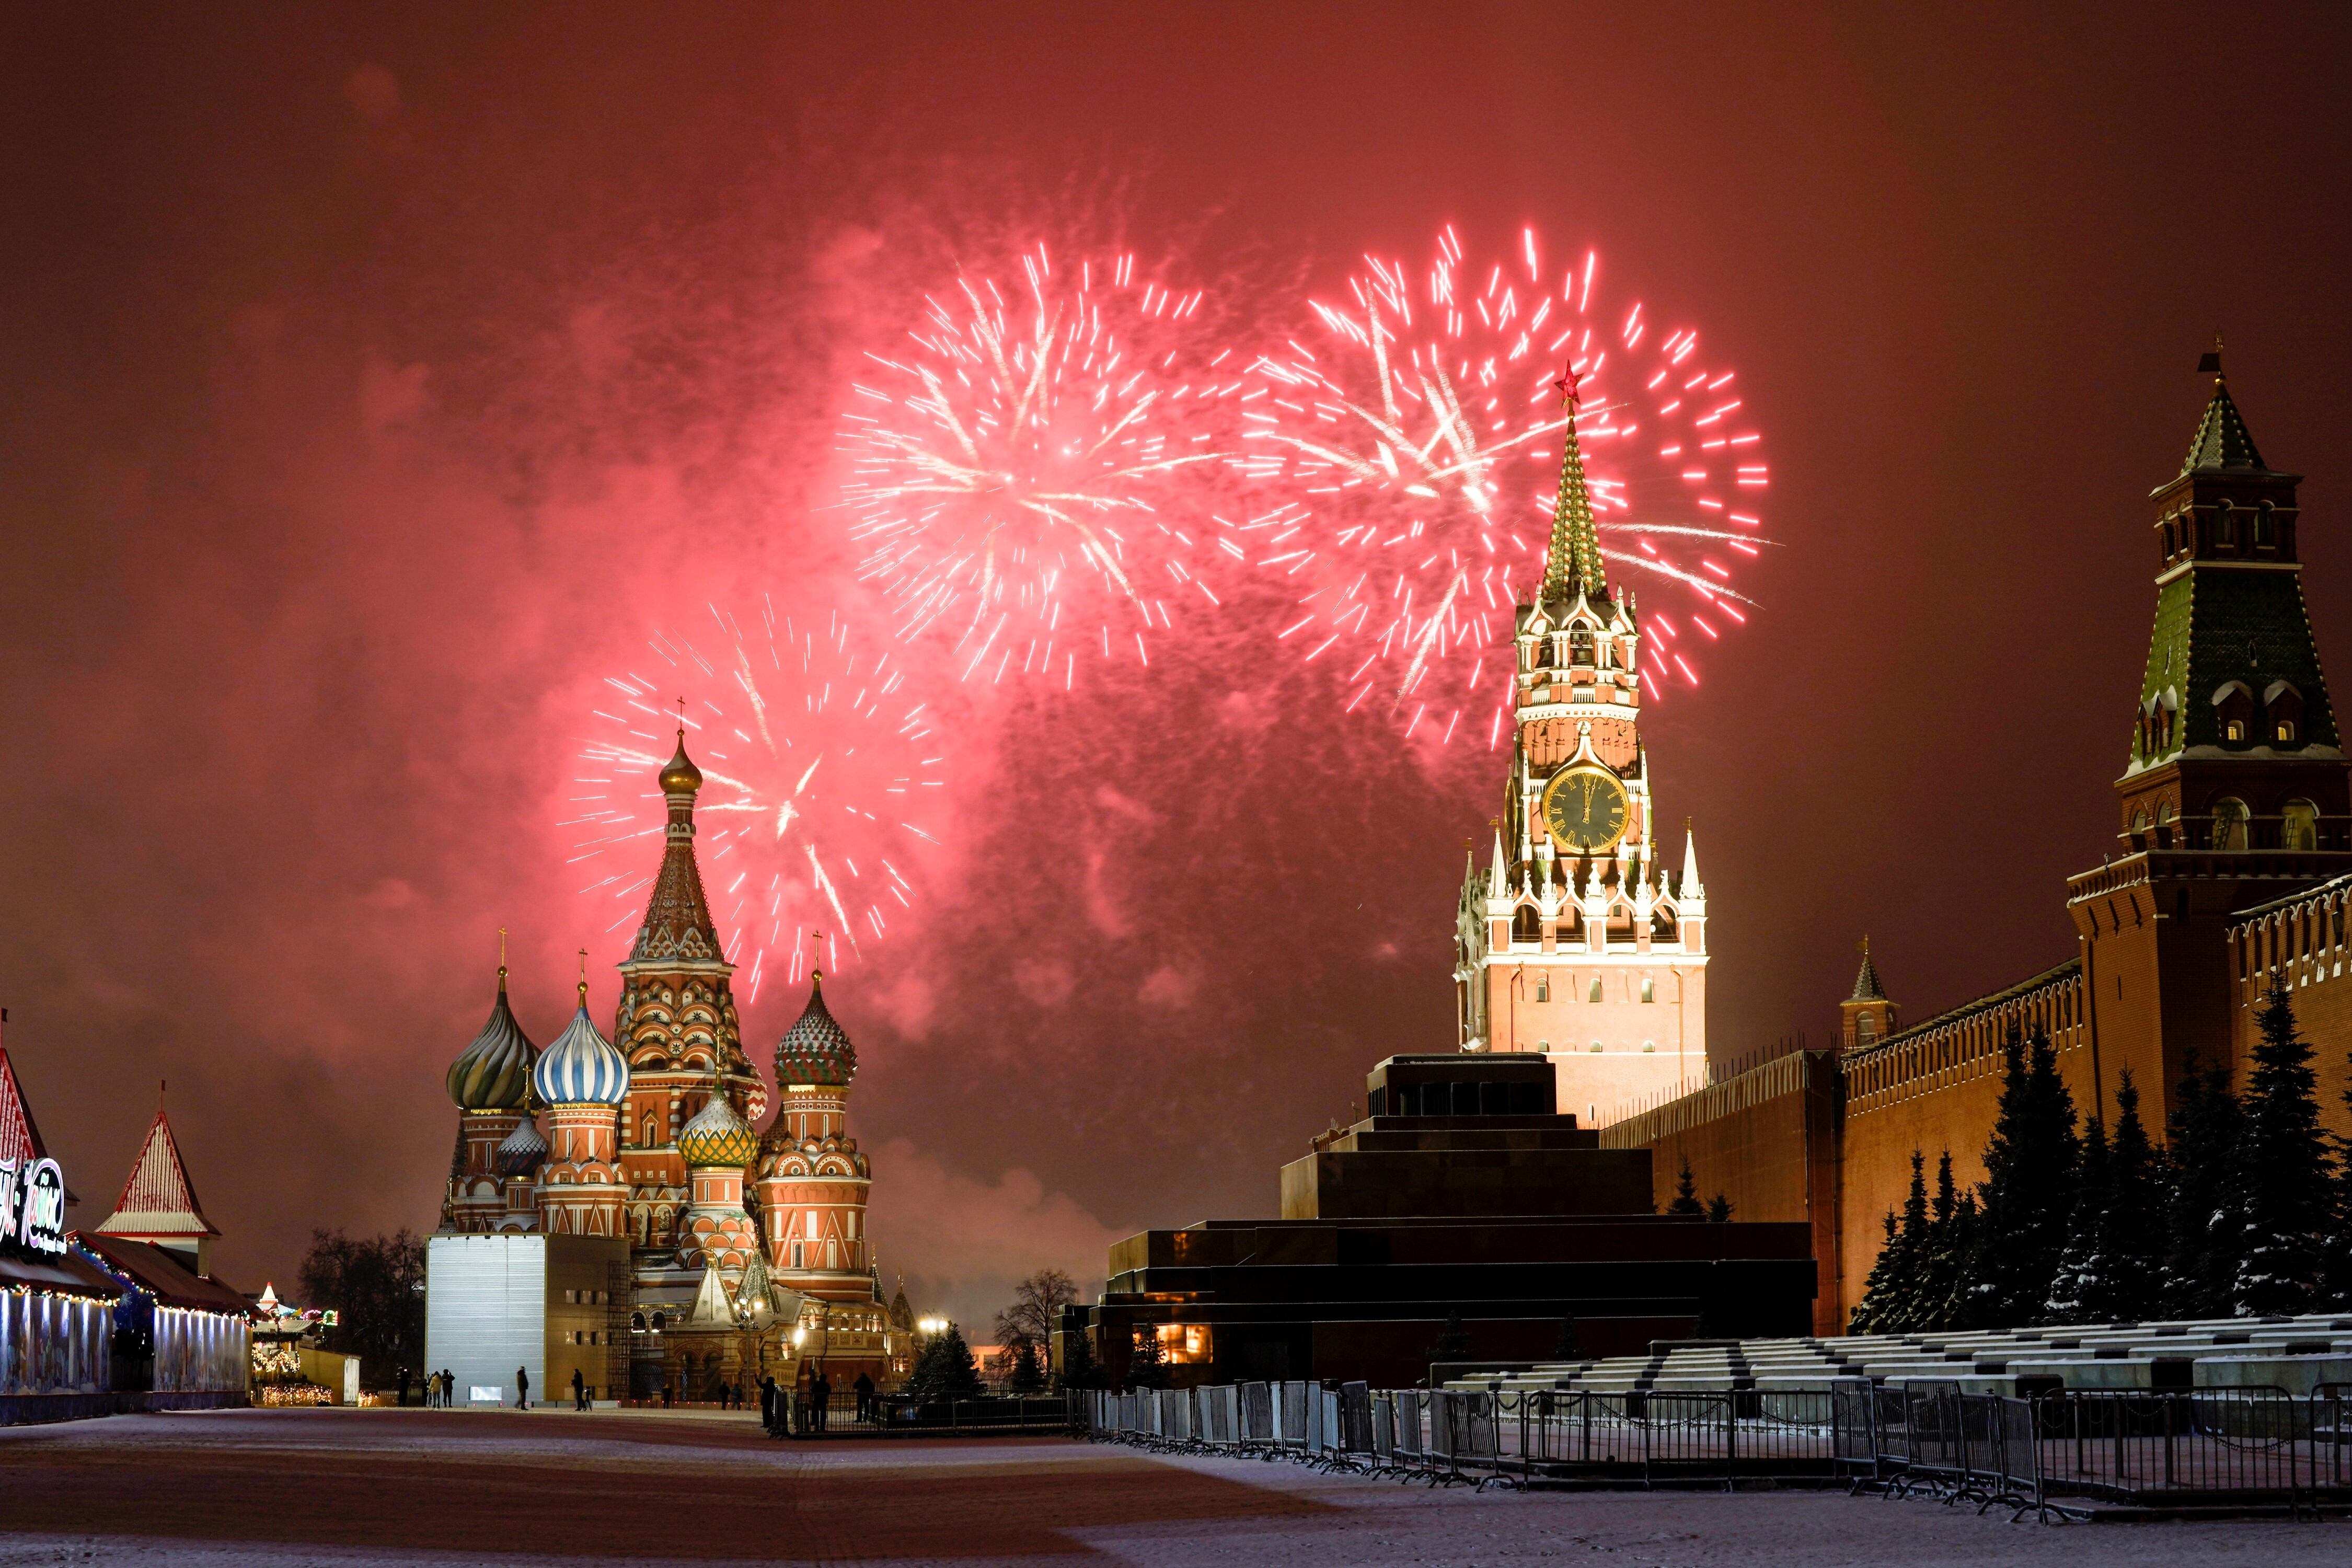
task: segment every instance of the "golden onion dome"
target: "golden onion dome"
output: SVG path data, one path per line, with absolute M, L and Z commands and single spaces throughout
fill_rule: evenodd
M 688 755 L 684 742 L 684 732 L 681 727 L 673 758 L 663 767 L 657 778 L 664 794 L 691 794 L 698 791 L 703 782 L 703 775 Z
M 759 1155 L 759 1137 L 736 1111 L 723 1091 L 714 1092 L 703 1108 L 682 1128 L 677 1144 L 688 1166 L 719 1167 L 750 1165 Z

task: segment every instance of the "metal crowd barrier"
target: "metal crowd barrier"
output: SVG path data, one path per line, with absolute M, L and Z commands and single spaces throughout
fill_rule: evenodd
M 1302 1381 L 1096 1394 L 1071 1404 L 1072 1421 L 1091 1436 L 1168 1451 L 1276 1458 L 1438 1485 L 1521 1486 L 1564 1482 L 1735 1487 L 1743 1479 L 1843 1479 L 1851 1489 L 2054 1515 L 2066 1497 L 2149 1506 L 2183 1502 L 2352 1501 L 2352 1384 L 2324 1384 L 2306 1397 L 2260 1388 L 2148 1392 L 2063 1391 L 2032 1398 L 1968 1393 L 1954 1380 L 1922 1380 L 1891 1386 L 1843 1378 L 1826 1391 L 1671 1390 L 1372 1389 L 1360 1381 L 1330 1388 Z

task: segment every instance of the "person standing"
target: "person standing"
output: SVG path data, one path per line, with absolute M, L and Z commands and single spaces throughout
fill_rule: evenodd
M 776 1426 L 776 1415 L 777 1385 L 772 1374 L 761 1376 L 759 1384 L 761 1405 L 763 1427 L 772 1435 Z
M 409 1370 L 404 1365 L 397 1369 L 397 1406 L 404 1408 L 411 1375 Z
M 528 1410 L 529 1380 L 526 1367 L 519 1366 L 517 1373 L 518 1409 Z
M 583 1372 L 575 1367 L 572 1375 L 572 1384 L 576 1411 L 586 1411 L 589 1406 Z
M 812 1415 L 812 1430 L 820 1435 L 826 1430 L 829 1403 L 832 1387 L 820 1366 L 811 1385 Z
M 454 1374 L 446 1367 L 441 1373 L 442 1396 L 445 1407 L 452 1407 L 454 1404 Z
M 867 1422 L 875 1419 L 874 1400 L 876 1386 L 868 1374 L 862 1369 L 854 1384 L 857 1398 L 857 1419 L 861 1422 Z

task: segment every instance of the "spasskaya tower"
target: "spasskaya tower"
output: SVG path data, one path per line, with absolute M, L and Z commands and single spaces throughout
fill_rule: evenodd
M 1693 836 L 1686 830 L 1678 876 L 1661 867 L 1652 783 L 1640 734 L 1640 632 L 1632 592 L 1609 588 L 1578 446 L 1576 374 L 1562 381 L 1567 405 L 1560 476 L 1545 575 L 1536 604 L 1517 605 L 1513 754 L 1488 866 L 1468 866 L 1457 913 L 1457 1023 L 1463 1050 L 1547 1053 L 1554 1064 L 1559 1109 L 1600 1125 L 1626 1113 L 1633 1103 L 1706 1081 L 1706 904 Z

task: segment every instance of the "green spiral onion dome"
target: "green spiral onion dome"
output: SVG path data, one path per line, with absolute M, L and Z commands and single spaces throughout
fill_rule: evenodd
M 461 1110 L 481 1111 L 522 1110 L 528 1102 L 537 1050 L 520 1028 L 509 1008 L 506 985 L 506 968 L 500 966 L 497 996 L 488 1021 L 473 1042 L 451 1063 L 445 1079 L 449 1096 Z

